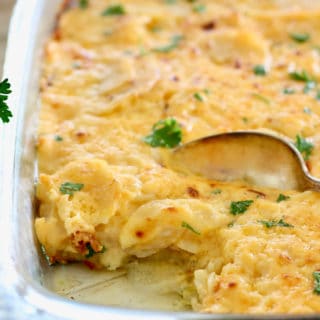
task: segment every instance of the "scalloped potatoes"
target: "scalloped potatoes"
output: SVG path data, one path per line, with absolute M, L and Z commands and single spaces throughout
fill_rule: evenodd
M 40 173 L 37 194 L 40 204 L 35 226 L 38 238 L 52 262 L 83 261 L 93 267 L 105 267 L 113 270 L 126 266 L 130 259 L 148 257 L 165 250 L 189 258 L 188 268 L 193 276 L 191 280 L 197 294 L 189 298 L 194 310 L 215 313 L 308 313 L 320 311 L 320 298 L 314 291 L 313 272 L 320 269 L 320 195 L 316 193 L 288 191 L 280 198 L 278 190 L 254 188 L 241 183 L 222 183 L 191 175 L 184 175 L 164 166 L 162 160 L 170 150 L 149 147 L 143 140 L 157 121 L 167 118 L 175 118 L 182 127 L 183 143 L 203 136 L 221 132 L 245 129 L 271 130 L 294 139 L 298 135 L 310 139 L 314 146 L 308 165 L 313 175 L 320 176 L 320 101 L 317 82 L 320 72 L 320 3 L 301 0 L 243 1 L 123 0 L 117 5 L 107 0 L 91 0 L 86 8 L 72 6 L 60 16 L 55 34 L 47 44 L 41 84 L 41 110 L 38 144 L 39 169 Z M 244 210 L 232 211 L 232 203 L 254 201 Z M 71 192 L 66 192 L 61 186 L 67 182 Z

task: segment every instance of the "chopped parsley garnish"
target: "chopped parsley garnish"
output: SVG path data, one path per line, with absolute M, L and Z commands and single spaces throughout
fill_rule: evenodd
M 305 160 L 308 160 L 313 150 L 314 146 L 311 142 L 309 142 L 303 137 L 299 135 L 296 135 L 296 139 L 295 144 L 296 147 L 300 152 L 303 156 Z
M 181 227 L 185 228 L 198 235 L 202 234 L 201 233 L 193 228 L 191 225 L 184 221 L 183 221 L 181 225 Z
M 320 271 L 315 271 L 314 273 L 313 271 L 314 287 L 313 293 L 319 295 L 320 295 Z
M 263 65 L 256 65 L 255 67 L 254 65 L 253 71 L 255 74 L 256 75 L 261 76 L 265 76 L 267 74 L 265 69 Z
M 284 94 L 290 95 L 295 93 L 295 89 L 291 88 L 285 88 L 283 91 Z
M 174 4 L 178 1 L 174 0 L 165 0 L 165 3 L 168 4 Z
M 227 227 L 230 228 L 234 226 L 235 221 L 230 221 L 232 222 L 228 223 Z
M 105 16 L 124 15 L 126 12 L 123 6 L 121 5 L 111 5 L 102 12 L 102 16 Z
M 5 79 L 1 82 L 0 83 L 0 119 L 1 119 L 3 123 L 8 123 L 13 115 L 9 108 L 7 104 L 8 95 L 12 92 L 10 88 L 11 88 L 11 86 L 8 80 L 9 79 Z
M 82 9 L 86 9 L 88 7 L 89 1 L 90 0 L 79 0 L 79 7 Z
M 297 81 L 308 82 L 314 82 L 313 78 L 304 70 L 303 70 L 300 72 L 296 71 L 292 72 L 289 73 L 290 78 Z
M 278 220 L 280 221 L 272 220 L 267 221 L 263 220 L 259 220 L 258 222 L 262 224 L 267 228 L 278 227 L 284 227 L 293 228 L 294 226 L 286 222 L 282 219 Z
M 193 95 L 195 99 L 201 102 L 205 101 L 203 99 L 203 98 L 200 93 L 196 93 Z
M 166 118 L 168 119 L 161 120 L 152 126 L 152 133 L 144 138 L 143 141 L 153 147 L 158 147 L 173 148 L 180 144 L 182 137 L 182 130 L 178 122 L 173 118 Z
M 220 189 L 216 189 L 212 191 L 212 194 L 216 194 L 215 195 L 223 193 L 222 192 L 222 190 Z
M 254 201 L 252 200 L 243 200 L 245 201 L 241 201 L 231 202 L 230 209 L 230 213 L 234 215 L 242 214 L 247 211 L 247 210 Z
M 285 201 L 289 199 L 290 199 L 290 197 L 280 193 L 276 201 L 278 202 Z
M 60 192 L 63 194 L 67 194 L 73 196 L 75 192 L 80 191 L 84 186 L 84 184 L 78 183 L 68 182 L 64 182 L 66 183 L 61 184 L 60 188 Z
M 247 117 L 243 117 L 242 120 L 244 123 L 248 123 L 248 121 L 249 121 Z
M 197 13 L 202 13 L 206 11 L 206 6 L 202 4 L 198 4 L 200 5 L 196 5 L 193 7 L 193 11 Z
M 291 33 L 290 36 L 294 41 L 301 43 L 308 41 L 310 39 L 310 35 L 307 33 Z
M 63 141 L 63 138 L 61 136 L 57 135 L 54 137 L 55 142 L 56 141 L 59 142 Z
M 101 250 L 97 252 L 92 249 L 94 248 L 92 248 L 90 243 L 88 243 L 87 242 L 86 247 L 88 251 L 88 252 L 85 256 L 85 258 L 90 258 L 96 254 L 100 253 L 104 253 L 106 250 L 107 249 L 103 246 Z
M 312 114 L 312 110 L 310 108 L 306 107 L 304 107 L 303 112 L 309 115 Z
M 311 76 L 304 70 L 303 70 L 300 72 L 296 71 L 288 73 L 290 74 L 288 75 L 292 78 L 291 79 L 302 82 L 305 82 L 305 85 L 302 92 L 307 93 L 313 89 L 316 88 L 317 84 L 316 80 Z
M 316 100 L 320 100 L 320 90 L 318 90 L 316 95 L 315 98 Z
M 181 35 L 176 35 L 172 37 L 171 42 L 171 43 L 166 46 L 154 48 L 153 50 L 156 52 L 163 53 L 167 53 L 173 50 L 178 47 L 183 38 L 183 36 Z
M 270 100 L 265 97 L 262 95 L 254 93 L 255 94 L 252 94 L 253 97 L 261 101 L 261 102 L 265 102 L 264 103 L 269 105 L 270 104 Z

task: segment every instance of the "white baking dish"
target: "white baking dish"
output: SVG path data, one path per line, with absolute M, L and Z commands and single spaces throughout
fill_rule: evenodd
M 36 164 L 35 139 L 38 113 L 38 85 L 43 44 L 53 28 L 56 15 L 61 4 L 61 0 L 18 0 L 11 23 L 4 70 L 4 78 L 9 78 L 12 85 L 13 93 L 10 97 L 9 104 L 14 114 L 12 121 L 7 125 L 0 125 L 0 230 L 1 234 L 0 251 L 0 319 L 108 319 L 112 320 L 123 319 L 274 319 L 320 319 L 317 315 L 291 317 L 285 316 L 210 315 L 202 315 L 194 313 L 146 311 L 107 307 L 89 304 L 79 303 L 61 297 L 45 288 L 42 284 L 42 275 L 49 271 L 39 252 L 33 229 L 34 209 L 34 188 Z M 127 298 L 124 292 L 123 299 Z

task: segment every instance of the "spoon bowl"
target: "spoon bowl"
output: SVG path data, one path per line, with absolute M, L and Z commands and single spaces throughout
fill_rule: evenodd
M 191 173 L 203 176 L 213 180 L 222 181 L 243 181 L 251 185 L 263 187 L 267 187 L 285 190 L 311 190 L 320 191 L 320 181 L 310 175 L 308 169 L 302 156 L 290 140 L 273 134 L 254 131 L 234 131 L 236 132 L 225 133 L 209 136 L 187 143 L 175 149 L 171 154 L 168 160 L 168 165 L 175 170 L 186 173 Z

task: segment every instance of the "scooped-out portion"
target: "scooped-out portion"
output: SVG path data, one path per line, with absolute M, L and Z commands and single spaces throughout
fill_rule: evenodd
M 176 146 L 208 135 L 238 130 L 254 130 L 278 133 L 291 139 L 302 154 L 312 174 L 320 178 L 320 50 L 320 2 L 304 0 L 242 1 L 221 0 L 213 1 L 122 0 L 117 2 L 106 0 L 67 1 L 58 19 L 56 29 L 46 45 L 41 83 L 41 109 L 38 139 L 39 177 L 37 186 L 38 214 L 35 220 L 36 234 L 50 264 L 81 262 L 87 266 L 93 280 L 86 283 L 55 281 L 66 274 L 64 266 L 57 266 L 48 286 L 69 298 L 92 303 L 118 305 L 114 298 L 120 291 L 132 297 L 127 306 L 220 313 L 312 313 L 320 311 L 320 194 L 308 191 L 303 192 L 251 187 L 244 182 L 222 183 L 189 173 L 174 170 L 162 161 Z M 81 291 L 97 287 L 106 291 L 103 299 L 94 294 L 89 298 L 84 298 Z M 150 297 L 164 297 L 147 300 L 133 293 L 142 282 Z M 71 267 L 85 277 L 82 266 Z M 110 285 L 116 276 L 119 286 Z M 243 161 L 237 153 L 234 158 Z

